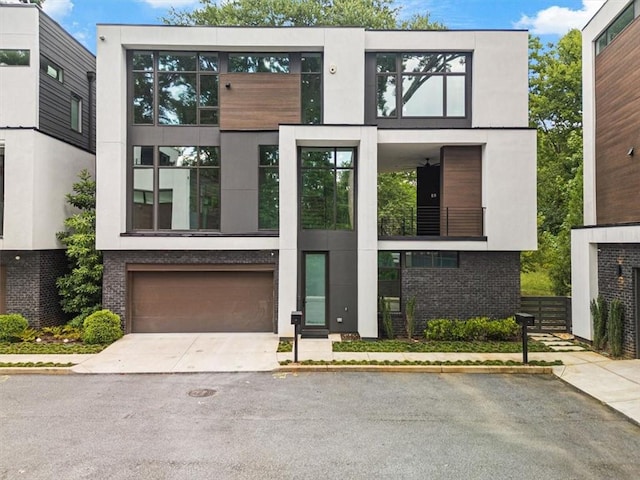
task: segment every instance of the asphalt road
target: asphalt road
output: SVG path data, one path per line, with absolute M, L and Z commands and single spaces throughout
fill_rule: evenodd
M 375 479 L 635 479 L 640 478 L 640 427 L 551 376 L 366 373 L 268 374 L 103 375 L 95 376 L 22 376 L 0 377 L 0 479 L 68 479 Z M 216 390 L 212 397 L 189 396 L 205 393 L 204 389 Z

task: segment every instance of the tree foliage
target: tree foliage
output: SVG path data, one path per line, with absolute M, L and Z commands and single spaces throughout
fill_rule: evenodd
M 95 311 L 100 309 L 102 293 L 102 275 L 103 269 L 101 253 L 95 249 L 95 224 L 96 220 L 95 199 L 96 184 L 87 170 L 82 170 L 78 176 L 79 181 L 73 184 L 73 192 L 66 195 L 67 203 L 77 211 L 65 220 L 65 231 L 57 233 L 57 237 L 66 248 L 66 255 L 69 261 L 70 273 L 58 278 L 57 283 L 59 293 L 61 297 L 61 304 L 64 312 L 74 315 L 73 323 L 81 324 L 85 317 Z
M 554 45 L 550 43 L 544 47 L 538 38 L 532 37 L 529 44 L 530 50 L 530 122 L 538 131 L 538 225 L 539 253 L 523 255 L 523 269 L 546 269 L 551 277 L 554 293 L 564 296 L 570 292 L 570 231 L 573 226 L 582 224 L 582 136 L 581 35 L 578 30 L 571 30 Z
M 163 19 L 165 23 L 183 25 L 263 26 L 355 26 L 373 29 L 442 29 L 443 25 L 430 21 L 428 13 L 414 15 L 407 19 L 400 19 L 401 9 L 393 0 L 228 0 L 218 3 L 211 0 L 200 0 L 200 6 L 190 11 L 171 8 L 168 17 Z

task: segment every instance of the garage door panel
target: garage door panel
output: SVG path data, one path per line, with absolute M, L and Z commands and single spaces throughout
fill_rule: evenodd
M 131 299 L 132 331 L 140 333 L 160 332 L 273 332 L 273 273 L 262 271 L 215 271 L 151 271 L 151 272 L 132 272 Z

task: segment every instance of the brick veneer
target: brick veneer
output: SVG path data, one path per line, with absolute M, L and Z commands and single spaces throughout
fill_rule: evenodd
M 635 311 L 635 300 L 633 280 L 633 270 L 640 267 L 640 244 L 598 244 L 598 290 L 608 303 L 617 298 L 624 304 L 623 337 L 623 353 L 626 358 L 637 358 Z M 622 277 L 618 277 L 617 265 L 622 264 Z
M 126 332 L 126 302 L 127 296 L 126 265 L 130 263 L 143 264 L 268 264 L 274 265 L 275 298 L 277 298 L 278 278 L 278 251 L 265 250 L 267 251 L 103 251 L 104 264 L 103 283 L 103 307 L 121 316 L 123 328 Z M 277 318 L 277 302 L 275 302 L 275 318 Z
M 63 250 L 44 250 L 40 251 L 1 251 L 0 260 L 6 271 L 6 303 L 5 307 L 7 313 L 20 313 L 28 320 L 31 327 L 38 328 L 63 324 L 68 320 L 61 308 L 56 283 L 57 278 L 67 272 L 67 261 Z
M 425 328 L 427 320 L 440 318 L 457 319 L 465 319 L 476 316 L 486 316 L 494 318 L 503 318 L 513 315 L 520 307 L 520 252 L 460 252 L 458 268 L 403 268 L 401 273 L 402 293 L 402 311 L 405 312 L 407 298 L 416 297 L 416 320 L 415 335 L 421 335 Z M 394 329 L 398 335 L 404 335 L 404 314 L 393 314 Z

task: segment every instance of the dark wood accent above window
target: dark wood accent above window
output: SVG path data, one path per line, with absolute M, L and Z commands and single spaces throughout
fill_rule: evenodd
M 300 75 L 296 74 L 281 75 L 268 73 L 254 73 L 250 74 L 236 73 L 220 74 L 220 130 L 277 130 L 280 123 L 301 123 L 301 98 Z
M 595 62 L 596 152 L 596 211 L 598 224 L 614 224 L 640 221 L 640 203 L 636 201 L 640 182 L 640 111 L 638 107 L 638 87 L 640 81 L 640 22 L 637 18 L 611 44 L 596 57 Z M 628 153 L 633 146 L 636 155 L 630 157 Z

